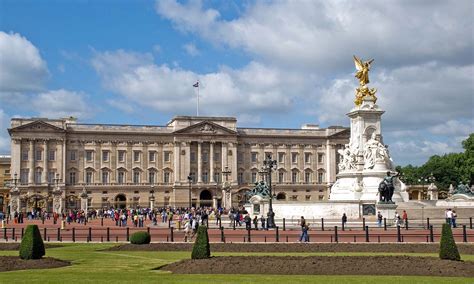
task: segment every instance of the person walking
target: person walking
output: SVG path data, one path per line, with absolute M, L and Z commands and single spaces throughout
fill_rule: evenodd
M 300 221 L 299 219 L 299 224 L 301 227 L 301 234 L 299 240 L 300 242 L 306 237 L 305 234 L 306 221 L 304 217 L 305 216 L 301 216 Z
M 377 216 L 377 221 L 378 227 L 381 227 L 382 225 L 383 216 L 379 210 Z
M 342 228 L 345 228 L 347 221 L 347 217 L 345 213 L 343 213 L 342 218 Z
M 261 223 L 262 230 L 265 230 L 266 226 L 265 228 L 266 222 L 266 220 L 264 216 L 262 215 L 260 219 Z
M 457 217 L 457 214 L 455 210 L 453 210 L 452 213 L 452 220 L 451 218 L 452 222 L 452 227 L 455 228 L 457 227 L 456 221 Z
M 402 225 L 406 225 L 408 221 L 408 218 L 406 210 L 403 210 L 402 217 Z
M 258 219 L 256 215 L 253 219 L 254 229 L 257 230 L 258 230 Z

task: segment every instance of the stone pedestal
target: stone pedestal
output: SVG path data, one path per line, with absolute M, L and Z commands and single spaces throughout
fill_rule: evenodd
M 394 204 L 377 203 L 376 206 L 377 212 L 379 212 L 382 214 L 383 218 L 387 218 L 387 222 L 390 220 L 394 220 L 395 216 L 396 208 L 397 210 L 398 205 Z
M 19 192 L 18 188 L 15 188 L 10 191 L 10 216 L 13 220 L 15 213 L 16 212 L 20 212 L 21 208 L 20 207 L 20 190 Z

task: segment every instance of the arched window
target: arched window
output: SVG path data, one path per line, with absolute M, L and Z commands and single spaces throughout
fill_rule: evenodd
M 282 192 L 281 192 L 277 194 L 276 199 L 279 200 L 286 200 L 286 194 Z

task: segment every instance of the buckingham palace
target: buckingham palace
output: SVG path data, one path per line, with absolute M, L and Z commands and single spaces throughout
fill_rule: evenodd
M 13 118 L 9 130 L 11 138 L 11 163 L 12 183 L 19 197 L 20 210 L 30 210 L 36 207 L 51 211 L 54 190 L 59 190 L 64 209 L 80 208 L 81 197 L 87 200 L 88 208 L 135 207 L 166 206 L 187 207 L 190 202 L 194 206 L 223 206 L 224 183 L 230 193 L 232 207 L 246 202 L 245 193 L 254 187 L 254 183 L 259 181 L 263 160 L 270 155 L 277 165 L 272 174 L 274 197 L 278 200 L 305 202 L 315 202 L 327 200 L 329 194 L 328 189 L 336 179 L 338 159 L 337 149 L 342 149 L 349 139 L 350 131 L 347 127 L 334 126 L 322 128 L 312 124 L 305 124 L 299 129 L 257 128 L 237 128 L 237 118 L 231 117 L 176 116 L 164 126 L 142 125 L 88 124 L 77 122 L 75 118 L 57 119 L 33 118 Z

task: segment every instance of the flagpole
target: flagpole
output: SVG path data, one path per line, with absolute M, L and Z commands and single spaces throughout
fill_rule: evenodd
M 197 116 L 199 116 L 199 97 L 200 87 L 199 80 L 196 82 L 198 83 L 197 92 Z

